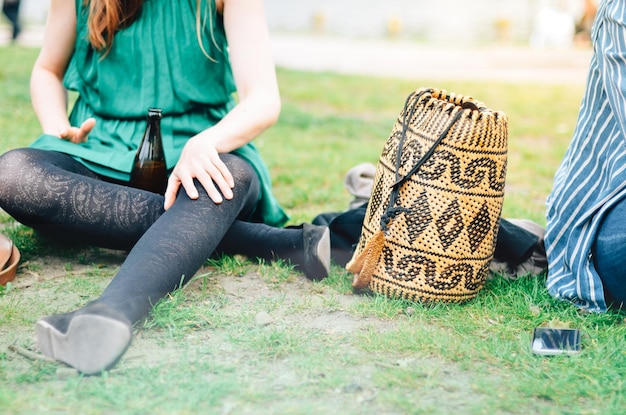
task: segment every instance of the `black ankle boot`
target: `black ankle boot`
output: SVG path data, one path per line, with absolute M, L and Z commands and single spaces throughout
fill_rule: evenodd
M 301 264 L 296 264 L 297 268 L 304 272 L 307 278 L 318 281 L 327 277 L 330 271 L 330 262 L 331 256 L 330 247 L 330 232 L 328 227 L 324 226 L 319 226 L 308 224 L 303 224 L 303 236 L 304 256 Z
M 115 366 L 130 344 L 132 336 L 132 325 L 125 317 L 115 310 L 101 303 L 91 303 L 84 307 L 73 312 L 49 316 L 36 322 L 37 343 L 42 353 L 47 356 L 67 364 L 88 375 L 97 374 Z

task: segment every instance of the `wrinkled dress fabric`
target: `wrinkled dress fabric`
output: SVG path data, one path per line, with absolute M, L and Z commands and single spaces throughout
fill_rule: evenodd
M 35 148 L 58 151 L 71 155 L 94 172 L 116 180 L 127 181 L 136 150 L 145 128 L 148 107 L 157 107 L 163 109 L 162 128 L 163 141 L 168 169 L 173 169 L 187 140 L 201 131 L 217 123 L 234 105 L 235 87 L 227 52 L 228 48 L 221 16 L 215 12 L 214 4 L 205 3 L 202 15 L 205 25 L 201 38 L 206 55 L 200 46 L 196 33 L 196 0 L 145 0 L 140 17 L 128 27 L 116 33 L 112 48 L 107 56 L 93 49 L 87 40 L 87 13 L 82 0 L 77 0 L 77 38 L 74 52 L 64 79 L 65 88 L 77 92 L 77 98 L 70 115 L 71 125 L 79 125 L 90 116 L 96 118 L 96 125 L 86 142 L 77 145 L 49 135 L 40 136 L 31 146 Z M 288 218 L 272 194 L 269 173 L 254 144 L 250 143 L 234 151 L 250 163 L 260 178 L 261 192 L 257 207 L 249 220 L 277 226 L 284 224 Z

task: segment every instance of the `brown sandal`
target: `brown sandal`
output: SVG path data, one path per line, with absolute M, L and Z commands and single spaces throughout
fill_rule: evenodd
M 0 285 L 4 285 L 14 279 L 17 270 L 17 266 L 19 262 L 20 256 L 19 250 L 17 248 L 10 239 L 5 236 L 0 234 Z
M 0 270 L 3 270 L 5 266 L 11 257 L 12 253 L 13 244 L 11 240 L 4 236 L 0 234 Z

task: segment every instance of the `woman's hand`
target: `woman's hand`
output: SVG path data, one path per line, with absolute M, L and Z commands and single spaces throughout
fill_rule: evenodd
M 180 158 L 169 179 L 165 197 L 165 210 L 171 208 L 181 184 L 191 199 L 195 199 L 199 196 L 192 180 L 197 179 L 215 203 L 221 203 L 223 198 L 232 199 L 233 176 L 218 155 L 228 153 L 247 144 L 277 121 L 280 111 L 280 97 L 272 55 L 271 47 L 262 0 L 217 0 L 218 12 L 223 14 L 226 35 L 228 39 L 229 55 L 239 101 L 231 111 L 216 124 L 201 132 L 189 140 L 184 147 Z
M 96 120 L 93 118 L 89 118 L 83 122 L 80 127 L 62 127 L 59 132 L 58 136 L 62 139 L 69 141 L 73 143 L 79 143 L 84 142 L 88 139 L 88 135 L 96 124 Z
M 167 211 L 173 204 L 181 184 L 191 199 L 197 199 L 199 195 L 194 183 L 194 179 L 198 180 L 214 203 L 218 204 L 223 202 L 223 198 L 232 199 L 233 195 L 234 179 L 227 167 L 221 160 L 217 149 L 211 140 L 204 136 L 197 135 L 188 140 L 182 152 L 179 160 L 169 178 L 165 198 L 164 207 Z

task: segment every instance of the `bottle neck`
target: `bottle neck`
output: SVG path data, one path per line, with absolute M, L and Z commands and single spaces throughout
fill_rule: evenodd
M 148 111 L 148 118 L 162 118 L 162 110 L 159 108 L 149 108 Z
M 151 108 L 148 110 L 147 123 L 147 128 L 150 132 L 152 136 L 160 135 L 160 123 L 162 116 L 162 110 L 157 108 Z

